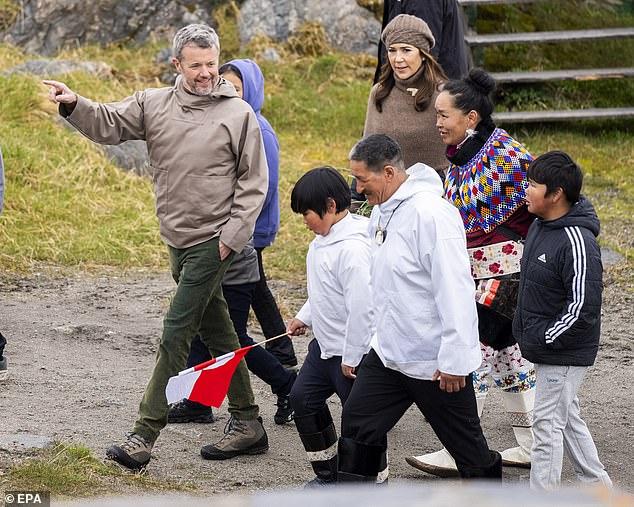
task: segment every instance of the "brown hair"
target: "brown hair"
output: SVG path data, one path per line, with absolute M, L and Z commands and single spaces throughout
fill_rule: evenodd
M 439 63 L 428 53 L 419 49 L 423 57 L 422 65 L 424 68 L 422 76 L 423 84 L 419 87 L 415 97 L 415 109 L 419 112 L 424 110 L 428 107 L 430 100 L 441 84 L 447 81 L 447 77 Z M 381 73 L 374 99 L 375 106 L 379 112 L 382 112 L 382 103 L 390 94 L 395 84 L 394 73 L 388 59 L 381 69 Z

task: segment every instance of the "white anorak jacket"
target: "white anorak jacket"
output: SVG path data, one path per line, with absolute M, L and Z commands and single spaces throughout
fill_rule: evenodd
M 368 351 L 371 337 L 374 331 L 374 323 L 370 301 L 370 256 L 371 246 L 368 234 L 368 218 L 349 213 L 342 219 L 333 225 L 326 236 L 317 235 L 310 245 L 307 256 L 307 285 L 308 299 L 295 318 L 311 327 L 321 349 L 321 358 L 326 359 L 336 356 L 342 356 L 342 363 L 351 366 L 357 366 Z
M 453 375 L 467 375 L 476 369 L 481 363 L 476 306 L 474 295 L 475 288 L 470 269 L 464 229 L 458 210 L 442 197 L 442 185 L 435 170 L 418 162 L 407 170 L 409 177 L 386 202 L 374 207 L 370 219 L 370 235 L 373 239 L 379 226 L 386 231 L 383 245 L 373 241 L 371 269 L 373 309 L 376 323 L 376 331 L 371 344 L 386 367 L 416 379 L 431 380 L 436 370 Z

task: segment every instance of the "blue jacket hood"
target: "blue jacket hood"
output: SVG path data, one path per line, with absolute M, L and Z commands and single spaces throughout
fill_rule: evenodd
M 254 111 L 261 130 L 266 156 L 269 173 L 269 186 L 262 210 L 256 222 L 254 234 L 254 244 L 256 248 L 262 248 L 271 245 L 274 240 L 280 224 L 279 198 L 278 191 L 279 167 L 279 143 L 273 128 L 260 112 L 264 101 L 264 77 L 257 63 L 249 59 L 237 59 L 226 62 L 238 69 L 241 75 L 243 94 L 243 100 L 248 103 Z
M 227 63 L 237 68 L 241 72 L 243 91 L 243 100 L 247 102 L 259 117 L 264 101 L 264 77 L 258 65 L 253 61 L 249 59 L 234 59 Z
M 262 132 L 269 131 L 274 132 L 269 122 L 262 116 L 261 111 L 264 101 L 264 77 L 257 63 L 249 59 L 235 59 L 226 63 L 235 67 L 240 71 L 242 83 L 243 93 L 242 99 L 249 104 L 255 113 Z M 264 138 L 265 148 L 267 148 L 267 140 L 265 135 Z

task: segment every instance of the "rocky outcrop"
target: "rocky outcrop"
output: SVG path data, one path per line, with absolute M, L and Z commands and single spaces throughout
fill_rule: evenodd
M 376 54 L 380 31 L 380 24 L 369 10 L 362 8 L 353 0 L 331 0 L 327 2 L 321 2 L 306 0 L 245 0 L 241 6 L 239 23 L 240 37 L 243 44 L 256 35 L 261 34 L 277 41 L 284 41 L 298 29 L 305 22 L 318 22 L 323 26 L 332 46 L 340 50 Z
M 15 72 L 19 72 L 37 75 L 40 77 L 51 78 L 55 76 L 73 72 L 80 71 L 103 78 L 111 77 L 113 72 L 112 67 L 104 62 L 78 61 L 47 59 L 35 59 L 10 68 L 3 72 L 3 74 L 9 74 Z
M 53 55 L 61 49 L 90 43 L 105 44 L 115 42 L 143 42 L 151 36 L 171 38 L 178 28 L 189 23 L 201 22 L 213 25 L 213 10 L 223 1 L 217 0 L 5 0 L 4 4 L 0 3 L 0 41 L 18 46 L 30 54 Z M 346 51 L 375 53 L 381 27 L 371 11 L 362 7 L 354 0 L 330 0 L 326 2 L 310 0 L 245 0 L 240 6 L 239 27 L 241 42 L 246 43 L 256 34 L 263 34 L 276 41 L 284 41 L 306 22 L 317 22 L 322 25 L 333 47 Z M 7 9 L 6 5 L 13 5 L 12 9 Z
M 171 37 L 176 29 L 186 24 L 196 22 L 211 23 L 210 8 L 211 1 L 197 0 L 184 0 L 178 1 L 162 0 L 22 0 L 15 2 L 19 10 L 11 26 L 0 32 L 0 40 L 17 46 L 32 54 L 51 55 L 63 48 L 92 43 L 104 44 L 114 42 L 145 41 L 150 35 Z

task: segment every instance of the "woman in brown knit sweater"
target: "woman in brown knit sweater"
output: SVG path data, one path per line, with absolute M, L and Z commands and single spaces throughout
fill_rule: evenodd
M 364 134 L 384 133 L 399 142 L 407 168 L 417 162 L 422 162 L 443 173 L 448 164 L 445 154 L 445 147 L 435 127 L 436 117 L 434 103 L 438 93 L 438 86 L 447 80 L 443 70 L 429 52 L 436 42 L 426 22 L 415 16 L 402 14 L 393 19 L 382 32 L 382 40 L 388 49 L 388 61 L 384 66 L 378 82 L 371 90 L 367 109 Z

